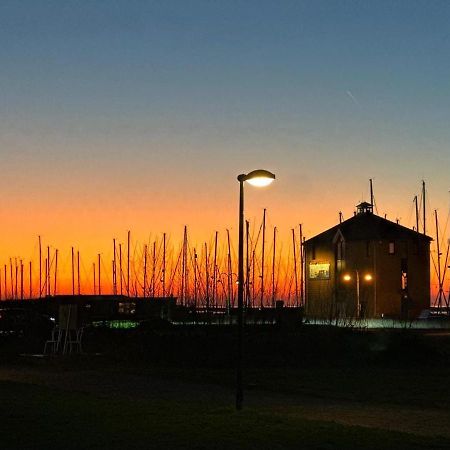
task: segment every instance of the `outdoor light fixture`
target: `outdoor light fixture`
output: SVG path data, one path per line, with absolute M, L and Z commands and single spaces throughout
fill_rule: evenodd
M 359 319 L 361 311 L 360 292 L 360 274 L 358 269 L 355 269 L 354 272 L 356 275 L 356 298 L 357 306 L 356 304 L 357 312 L 357 316 Z M 373 281 L 373 277 L 371 273 L 366 273 L 363 277 L 364 281 L 369 282 Z M 343 279 L 346 283 L 352 280 L 352 276 L 351 275 L 347 273 L 347 274 L 343 275 Z
M 266 170 L 258 169 L 245 174 L 240 174 L 237 178 L 240 184 L 239 201 L 239 236 L 238 243 L 239 247 L 238 258 L 238 306 L 237 310 L 238 342 L 237 366 L 236 373 L 236 409 L 241 411 L 243 403 L 243 387 L 242 372 L 243 350 L 243 310 L 244 268 L 244 246 L 243 242 L 244 230 L 244 181 L 252 185 L 258 187 L 265 187 L 272 183 L 275 178 L 274 174 Z
M 247 180 L 249 184 L 250 184 L 253 186 L 260 187 L 264 187 L 270 185 L 274 179 L 262 177 L 257 177 L 255 178 L 254 178 Z
M 275 178 L 274 174 L 266 170 L 258 169 L 251 172 L 247 174 L 242 174 L 238 176 L 238 181 L 242 182 L 246 181 L 250 184 L 256 187 L 263 187 L 267 186 L 271 184 Z
M 258 187 L 264 187 L 269 185 L 273 182 L 275 178 L 274 174 L 266 170 L 260 169 L 253 171 L 246 175 L 240 175 L 238 178 L 243 176 L 245 178 L 244 181 L 246 181 L 253 186 Z

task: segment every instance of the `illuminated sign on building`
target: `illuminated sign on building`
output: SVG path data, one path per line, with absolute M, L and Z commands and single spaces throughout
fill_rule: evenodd
M 312 279 L 329 279 L 330 277 L 330 263 L 311 263 L 309 266 L 309 278 Z

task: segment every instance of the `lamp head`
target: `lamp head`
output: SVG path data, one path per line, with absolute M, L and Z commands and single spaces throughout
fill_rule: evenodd
M 267 186 L 272 183 L 275 178 L 274 174 L 266 170 L 261 169 L 257 169 L 252 171 L 245 175 L 239 175 L 238 178 L 239 181 L 246 181 L 253 186 L 259 187 L 263 187 Z

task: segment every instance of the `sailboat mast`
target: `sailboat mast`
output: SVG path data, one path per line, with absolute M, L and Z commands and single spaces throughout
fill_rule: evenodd
M 32 299 L 32 261 L 29 261 L 29 299 Z
M 144 271 L 143 290 L 143 297 L 146 298 L 147 290 L 146 292 L 147 282 L 147 245 L 145 245 L 144 248 Z
M 112 294 L 115 295 L 115 262 L 113 258 L 111 261 L 112 280 Z
M 46 257 L 45 262 L 45 281 L 46 279 L 45 285 L 46 295 L 47 297 L 48 287 L 47 289 L 48 277 L 48 262 Z
M 300 257 L 300 305 L 304 307 L 304 261 L 303 240 L 303 231 L 302 224 L 299 224 L 299 233 L 300 243 L 299 247 Z
M 127 236 L 127 296 L 130 297 L 130 231 L 128 231 Z
M 232 268 L 231 251 L 230 236 L 229 229 L 226 230 L 227 234 L 227 242 L 228 252 L 227 263 L 228 293 L 228 297 L 226 306 L 227 312 L 228 314 L 231 306 L 234 302 L 233 301 L 233 294 L 232 273 Z
M 197 264 L 197 260 L 198 256 L 197 255 L 195 247 L 193 250 L 194 254 L 194 307 L 196 310 L 197 306 L 197 294 L 198 296 L 197 287 L 197 268 L 198 270 Z
M 293 249 L 294 269 L 295 292 L 295 304 L 298 308 L 299 295 L 298 288 L 298 282 L 297 263 L 296 248 L 295 231 L 296 230 L 292 229 L 292 235 Z
M 13 275 L 13 271 L 12 258 L 10 258 L 10 275 L 11 299 L 14 299 L 14 286 Z
M 39 246 L 39 298 L 41 298 L 42 294 L 42 250 L 41 241 L 41 237 L 39 234 L 38 238 Z
M 184 286 L 185 278 L 185 235 L 183 234 L 182 248 L 181 255 L 182 262 L 181 265 L 181 278 L 180 295 L 180 299 L 181 305 L 185 305 L 185 284 Z
M 443 293 L 441 275 L 441 254 L 440 249 L 439 234 L 438 219 L 437 210 L 434 211 L 435 215 L 436 239 L 437 251 L 437 261 L 438 283 L 439 287 L 438 296 L 438 307 L 441 308 L 442 304 L 442 295 Z
M 184 273 L 185 278 L 184 282 L 185 292 L 185 304 L 188 304 L 189 298 L 190 300 L 189 289 L 189 275 L 188 256 L 189 248 L 188 237 L 187 226 L 185 226 L 185 250 L 184 248 L 185 256 L 185 275 Z
M 447 310 L 447 314 L 449 314 L 450 304 L 450 287 L 449 290 L 448 296 L 446 299 L 445 294 L 443 287 L 444 287 L 444 282 L 446 275 L 447 269 L 449 268 L 448 263 L 449 259 L 450 243 L 450 238 L 447 243 L 447 247 L 445 260 L 444 265 L 444 270 L 442 276 L 442 294 L 446 303 Z
M 152 264 L 152 291 L 151 289 L 152 295 L 150 296 L 155 297 L 155 285 L 156 265 L 156 241 L 154 241 L 153 244 Z
M 166 233 L 163 233 L 163 257 L 162 276 L 162 285 L 163 283 L 162 290 L 162 295 L 164 298 L 166 294 L 165 290 L 166 288 L 165 284 L 166 278 Z
M 249 248 L 249 221 L 247 220 L 245 221 L 246 225 L 246 280 L 245 285 L 246 289 L 245 291 L 246 295 L 246 299 L 245 303 L 248 309 L 250 306 L 250 300 L 251 302 L 250 295 L 250 269 Z
M 93 281 L 94 295 L 96 295 L 96 272 L 95 261 L 93 264 Z
M 17 258 L 15 258 L 15 298 L 18 299 L 18 269 Z
M 426 235 L 426 196 L 425 181 L 422 181 L 422 191 L 423 209 L 423 234 Z
M 419 232 L 419 215 L 418 202 L 418 198 L 416 194 L 414 198 L 415 210 L 415 216 L 416 228 L 416 232 Z
M 98 294 L 101 295 L 101 256 L 99 252 L 98 257 Z
M 189 248 L 188 231 L 186 226 L 185 233 L 185 286 L 185 300 L 187 305 L 191 303 L 191 296 L 190 291 L 189 276 L 190 268 L 188 263 L 189 255 Z
M 213 306 L 217 307 L 218 306 L 217 301 L 217 247 L 218 237 L 218 233 L 216 230 L 215 235 L 214 253 L 213 266 Z
M 210 306 L 209 289 L 209 266 L 208 257 L 207 244 L 206 241 L 204 245 L 205 257 L 205 283 L 206 293 L 205 291 L 206 297 L 206 304 L 207 312 L 209 313 Z
M 123 275 L 122 256 L 122 245 L 123 244 L 119 243 L 119 256 L 120 282 L 120 294 L 122 297 L 123 293 Z
M 116 295 L 117 295 L 117 266 L 116 247 L 116 240 L 114 237 L 113 242 L 113 294 Z
M 373 210 L 374 204 L 374 200 L 373 187 L 373 183 L 372 179 L 368 180 L 370 181 L 370 202 Z
M 80 284 L 80 253 L 81 252 L 77 251 L 77 271 L 78 295 L 82 294 L 81 293 Z
M 186 278 L 186 267 L 187 263 L 186 246 L 186 226 L 184 226 L 183 240 L 182 249 L 182 257 L 181 278 L 181 304 L 184 305 L 186 304 L 186 288 L 185 284 Z
M 72 245 L 71 250 L 71 262 L 72 280 L 72 296 L 76 295 L 75 294 L 75 279 L 74 260 L 74 248 Z
M 47 246 L 47 263 L 48 267 L 47 274 L 47 295 L 50 296 L 51 296 L 51 265 L 50 252 L 50 248 L 51 247 Z
M 255 258 L 255 250 L 253 250 L 252 253 L 252 266 L 251 264 L 252 270 L 252 286 L 251 307 L 255 306 Z
M 9 298 L 12 299 L 13 299 L 13 289 L 12 270 L 12 266 L 11 257 L 10 259 L 9 268 L 10 270 L 7 269 L 7 265 L 5 265 L 6 270 L 5 271 L 5 279 L 6 281 L 7 273 L 8 272 L 9 272 L 10 278 L 10 291 Z M 5 289 L 5 296 L 8 294 Z
M 20 264 L 21 278 L 21 292 L 20 297 L 22 301 L 24 298 L 24 277 L 23 279 L 24 273 L 24 267 L 23 262 L 24 261 L 20 260 Z
M 275 307 L 276 303 L 275 281 L 275 273 L 276 253 L 276 237 L 277 229 L 278 228 L 274 227 L 273 234 L 273 243 L 272 264 L 272 307 Z
M 54 282 L 54 288 L 53 293 L 54 291 L 54 296 L 56 296 L 57 290 L 57 278 L 58 260 L 58 249 L 56 249 L 55 252 L 55 265 Z
M 5 263 L 4 268 L 4 294 L 6 300 L 7 298 L 7 266 Z
M 263 211 L 262 235 L 262 250 L 261 271 L 261 282 L 260 303 L 260 307 L 263 308 L 264 306 L 264 278 L 265 256 L 265 242 L 266 220 L 266 208 L 264 208 Z

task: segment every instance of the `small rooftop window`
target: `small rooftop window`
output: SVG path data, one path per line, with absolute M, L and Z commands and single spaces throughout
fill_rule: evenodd
M 373 212 L 373 205 L 369 203 L 365 202 L 363 202 L 356 206 L 358 215 L 362 214 L 366 214 L 368 213 L 372 214 Z

